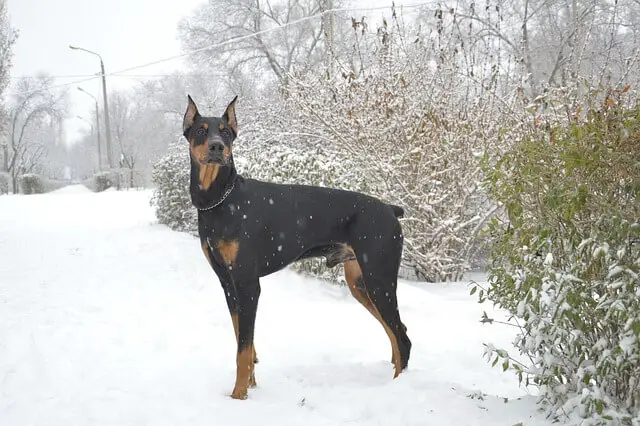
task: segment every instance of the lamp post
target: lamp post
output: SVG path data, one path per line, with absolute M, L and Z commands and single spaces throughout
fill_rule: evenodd
M 92 123 L 81 116 L 77 115 L 76 118 L 81 120 L 90 125 L 91 129 L 91 132 L 93 135 L 94 129 L 93 123 Z
M 104 64 L 102 58 L 98 53 L 79 47 L 70 45 L 69 47 L 74 50 L 78 50 L 86 52 L 92 54 L 96 56 L 100 59 L 101 71 L 103 93 L 106 135 L 107 161 L 108 159 L 109 168 L 113 168 L 111 145 L 111 139 L 110 124 L 108 104 L 107 95 L 106 82 L 106 78 Z
M 97 137 L 98 159 L 98 168 L 100 172 L 102 170 L 101 165 L 102 165 L 101 154 L 101 140 L 100 129 L 99 110 L 98 101 L 96 97 L 90 93 L 86 91 L 80 87 L 77 87 L 78 90 L 86 94 L 95 100 L 95 111 L 97 127 Z

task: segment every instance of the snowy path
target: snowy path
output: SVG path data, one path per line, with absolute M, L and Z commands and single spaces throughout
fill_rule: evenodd
M 514 377 L 491 368 L 482 358 L 482 341 L 508 346 L 512 331 L 499 326 L 483 326 L 478 322 L 482 309 L 464 283 L 437 285 L 400 283 L 399 296 L 402 316 L 414 345 L 409 370 L 393 381 L 388 339 L 379 324 L 345 290 L 283 271 L 264 279 L 256 329 L 256 345 L 260 361 L 256 368 L 258 388 L 250 391 L 248 401 L 235 401 L 227 396 L 233 388 L 235 368 L 235 337 L 221 289 L 193 237 L 171 231 L 157 224 L 148 202 L 150 191 L 92 194 L 80 187 L 69 187 L 54 193 L 34 196 L 0 196 L 0 426 L 45 425 L 309 425 L 469 425 L 532 426 L 549 424 L 535 410 L 534 399 L 518 386 Z M 467 397 L 479 391 L 487 394 L 483 400 Z

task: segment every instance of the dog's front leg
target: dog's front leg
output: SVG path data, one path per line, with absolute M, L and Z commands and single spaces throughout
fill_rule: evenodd
M 220 274 L 220 279 L 223 289 L 231 317 L 237 344 L 239 344 L 239 312 L 238 293 L 235 286 L 232 281 L 232 278 L 223 270 Z M 249 378 L 249 389 L 257 386 L 254 373 L 252 368 L 252 372 Z M 254 365 L 257 361 L 257 357 L 254 343 L 251 346 Z
M 231 317 L 237 344 L 239 345 L 239 298 L 233 278 L 228 269 L 221 264 L 214 260 L 215 256 L 207 242 L 202 242 L 202 248 L 205 256 L 214 270 L 219 280 L 222 287 Z M 254 387 L 257 385 L 253 368 L 249 377 L 248 387 Z M 257 356 L 254 343 L 251 344 L 253 364 L 257 363 Z M 258 285 L 258 295 L 260 290 Z M 255 320 L 255 312 L 254 317 Z
M 257 307 L 260 294 L 260 286 L 258 278 L 246 281 L 236 281 L 235 285 L 236 289 L 238 313 L 237 318 L 238 327 L 237 364 L 236 383 L 231 396 L 235 399 L 245 399 L 247 396 L 247 390 L 249 386 L 255 385 L 255 377 L 254 373 L 255 359 L 255 351 L 253 342 L 254 336 L 254 330 Z

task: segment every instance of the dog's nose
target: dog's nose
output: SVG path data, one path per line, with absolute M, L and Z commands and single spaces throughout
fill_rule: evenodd
M 222 152 L 223 152 L 225 147 L 223 143 L 221 142 L 211 142 L 209 145 L 209 150 L 211 153 Z

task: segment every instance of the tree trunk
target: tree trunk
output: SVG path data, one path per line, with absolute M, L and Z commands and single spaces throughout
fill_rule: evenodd
M 2 171 L 6 172 L 10 171 L 8 170 L 9 166 L 9 154 L 8 147 L 5 143 L 5 145 L 3 145 L 3 167 Z
M 19 192 L 19 183 L 17 173 L 13 172 L 11 173 L 12 183 L 12 188 L 13 194 L 18 194 Z

